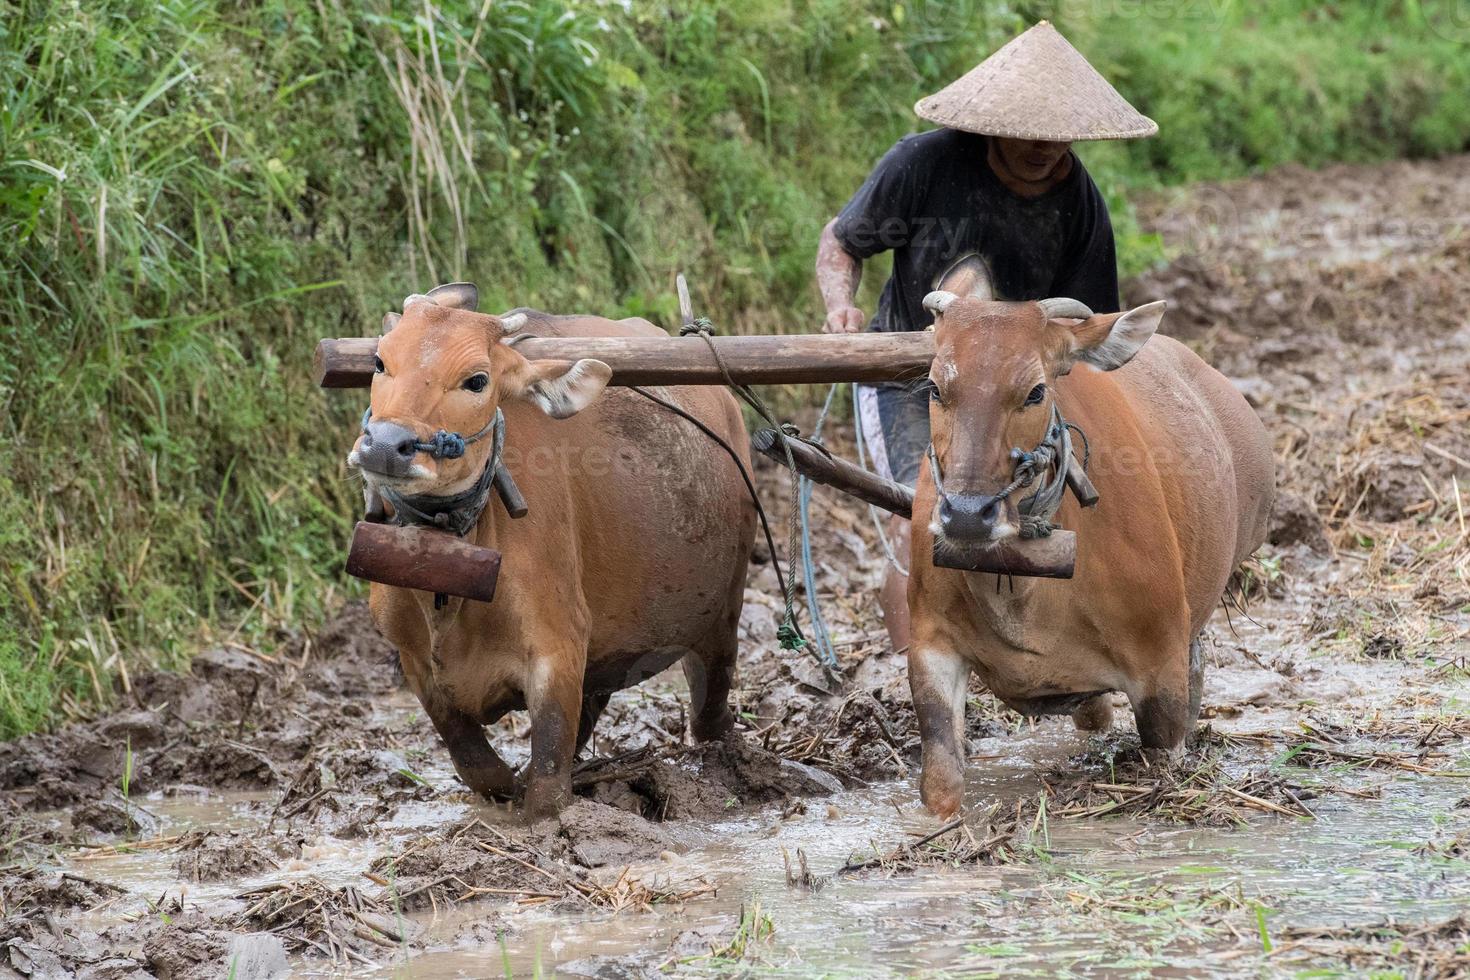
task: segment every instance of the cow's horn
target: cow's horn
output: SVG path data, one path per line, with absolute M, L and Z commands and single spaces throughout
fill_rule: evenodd
M 526 325 L 528 318 L 525 313 L 511 313 L 500 318 L 504 333 L 509 334 L 515 333 L 519 331 Z
M 1058 297 L 1037 301 L 1047 319 L 1067 318 L 1088 319 L 1094 315 L 1093 311 L 1084 304 L 1077 300 L 1064 297 Z
M 958 297 L 954 293 L 943 290 L 934 290 L 927 294 L 921 302 L 924 308 L 938 315 L 942 315 L 947 309 Z
M 424 302 L 435 303 L 430 297 L 424 294 L 413 293 L 404 298 L 403 305 L 404 312 L 413 304 Z
M 437 286 L 426 295 L 432 302 L 442 307 L 472 311 L 476 311 L 478 306 L 478 291 L 475 285 L 465 282 L 457 282 Z

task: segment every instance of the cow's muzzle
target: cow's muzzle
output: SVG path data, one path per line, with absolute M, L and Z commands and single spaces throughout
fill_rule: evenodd
M 1017 528 L 1008 511 L 1006 496 L 940 492 L 937 510 L 938 530 L 944 538 L 956 544 L 988 545 L 1017 536 Z
M 356 461 L 361 469 L 376 475 L 392 478 L 403 478 L 409 475 L 416 455 L 419 450 L 419 442 L 415 433 L 403 426 L 393 422 L 373 420 L 364 424 L 361 442 L 355 453 Z

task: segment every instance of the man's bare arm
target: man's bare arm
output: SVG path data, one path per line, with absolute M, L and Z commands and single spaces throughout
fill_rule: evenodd
M 866 317 L 853 303 L 861 279 L 862 261 L 848 253 L 834 234 L 835 218 L 824 227 L 820 237 L 815 270 L 817 284 L 828 314 L 822 331 L 829 333 L 848 333 L 861 331 L 866 325 Z

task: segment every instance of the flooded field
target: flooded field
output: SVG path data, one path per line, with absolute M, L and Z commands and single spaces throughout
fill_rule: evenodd
M 0 747 L 0 812 L 5 822 L 0 891 L 0 975 L 85 977 L 822 975 L 1122 976 L 1470 975 L 1470 494 L 1470 158 L 1438 163 L 1276 174 L 1151 203 L 1150 220 L 1181 257 L 1126 287 L 1129 301 L 1171 300 L 1165 328 L 1198 349 L 1246 391 L 1276 438 L 1282 496 L 1269 545 L 1246 577 L 1247 608 L 1220 612 L 1208 633 L 1204 718 L 1183 759 L 1163 767 L 1142 761 L 1126 711 L 1109 735 L 1080 737 L 1064 719 L 1027 722 L 973 688 L 969 718 L 969 808 L 962 823 L 938 824 L 917 803 L 918 740 L 900 659 L 887 650 L 874 596 L 884 558 L 860 507 L 817 491 L 817 583 L 843 666 L 840 679 L 776 645 L 779 596 L 769 564 L 753 567 L 742 626 L 739 739 L 705 748 L 685 745 L 682 682 L 668 674 L 616 697 L 575 780 L 583 801 L 536 827 L 466 794 L 360 606 L 269 651 L 230 647 L 204 653 L 188 676 L 132 676 L 112 712 Z M 509 761 L 524 761 L 526 721 L 515 715 L 491 731 Z M 788 484 L 771 468 L 760 473 L 779 519 Z

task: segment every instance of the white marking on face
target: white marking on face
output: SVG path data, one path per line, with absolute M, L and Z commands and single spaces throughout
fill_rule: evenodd
M 1012 538 L 1018 537 L 1018 529 L 1010 521 L 1008 516 L 1004 516 L 1001 520 L 992 525 L 990 537 L 985 544 L 994 545 Z
M 419 363 L 421 368 L 427 369 L 440 352 L 440 339 L 436 336 L 421 343 L 419 350 Z
M 375 490 L 384 487 L 393 489 L 401 493 L 442 492 L 458 492 L 452 488 L 439 488 L 427 486 L 415 486 L 416 482 L 430 480 L 434 475 L 433 471 L 421 464 L 413 463 L 407 473 L 400 477 L 389 477 L 359 468 L 359 472 L 365 484 Z

